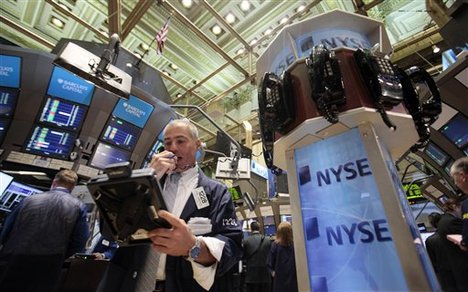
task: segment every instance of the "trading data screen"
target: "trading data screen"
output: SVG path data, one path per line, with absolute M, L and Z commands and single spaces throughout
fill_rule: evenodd
M 1 119 L 0 117 L 0 145 L 3 141 L 3 139 L 6 135 L 6 131 L 7 132 L 10 121 L 9 119 Z
M 123 150 L 113 146 L 102 143 L 99 143 L 93 156 L 90 163 L 91 166 L 101 169 L 103 169 L 110 164 L 124 162 L 129 160 L 130 156 L 130 152 Z
M 141 129 L 129 123 L 112 116 L 109 120 L 101 137 L 101 141 L 102 140 L 130 151 L 132 151 L 134 148 L 141 132 Z
M 20 90 L 16 89 L 3 87 L 0 87 L 0 117 L 11 117 L 13 116 L 17 98 Z
M 440 132 L 448 139 L 453 143 L 459 148 L 461 149 L 468 145 L 468 118 L 461 113 L 456 114 L 447 124 L 440 129 Z
M 52 97 L 48 97 L 46 100 L 39 119 L 39 122 L 57 126 L 64 129 L 75 131 L 80 128 L 85 116 L 87 109 L 85 106 L 66 101 L 56 98 Z
M 424 152 L 434 160 L 439 166 L 443 166 L 448 159 L 449 158 L 447 154 L 437 146 L 435 144 L 431 143 L 429 143 L 425 149 Z
M 42 192 L 41 190 L 24 185 L 13 181 L 5 191 L 1 194 L 0 199 L 0 210 L 8 212 L 11 212 L 16 206 L 18 204 L 25 198 L 31 195 Z
M 47 156 L 64 159 L 68 159 L 69 155 L 73 148 L 76 134 L 67 132 L 62 130 L 45 127 L 40 125 L 36 125 L 26 145 L 25 150 L 27 152 L 38 154 L 43 156 Z

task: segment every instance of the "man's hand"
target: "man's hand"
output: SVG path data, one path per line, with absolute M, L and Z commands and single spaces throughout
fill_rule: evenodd
M 147 236 L 153 241 L 153 247 L 159 252 L 165 253 L 172 256 L 187 256 L 189 251 L 195 243 L 196 239 L 195 235 L 193 235 L 185 221 L 176 217 L 172 214 L 161 209 L 157 214 L 162 218 L 166 220 L 172 227 L 171 229 L 159 228 L 149 231 Z
M 171 152 L 166 150 L 162 152 L 154 155 L 153 156 L 149 166 L 152 168 L 156 171 L 156 175 L 159 180 L 162 176 L 167 173 L 170 173 L 176 169 L 177 163 L 177 156 L 176 156 Z

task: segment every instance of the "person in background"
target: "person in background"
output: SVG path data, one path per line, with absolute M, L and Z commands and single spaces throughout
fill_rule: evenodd
M 446 212 L 442 215 L 440 220 L 439 220 L 437 232 L 438 232 L 441 240 L 442 251 L 444 258 L 441 262 L 441 269 L 450 271 L 450 273 L 444 273 L 443 278 L 441 281 L 446 288 L 446 291 L 468 291 L 468 254 L 464 252 L 454 243 L 447 239 L 447 235 L 452 234 L 461 234 L 462 230 L 461 209 L 459 201 L 453 198 L 449 198 L 444 204 L 444 208 Z
M 426 239 L 425 244 L 426 249 L 430 258 L 431 262 L 437 277 L 442 288 L 445 292 L 448 289 L 447 284 L 443 280 L 447 278 L 444 274 L 449 273 L 450 275 L 450 270 L 444 269 L 445 266 L 443 262 L 445 259 L 443 253 L 443 248 L 440 235 L 437 230 L 438 224 L 441 218 L 441 214 L 436 212 L 432 212 L 428 217 L 430 223 L 433 228 L 435 228 L 435 232 L 430 236 Z
M 271 276 L 267 266 L 267 261 L 271 246 L 271 242 L 270 238 L 260 234 L 259 224 L 256 222 L 252 222 L 250 226 L 252 233 L 243 243 L 244 251 L 244 256 L 243 260 L 246 264 L 245 287 L 244 292 L 269 292 L 271 284 Z
M 468 157 L 463 157 L 456 160 L 451 167 L 450 173 L 453 179 L 456 186 L 466 195 L 468 195 Z M 462 231 L 462 239 L 459 245 L 462 250 L 468 251 L 468 197 L 462 202 L 461 206 L 462 220 L 463 224 Z
M 57 286 L 62 266 L 65 259 L 78 252 L 84 252 L 89 233 L 87 221 L 87 212 L 85 204 L 70 194 L 77 183 L 78 177 L 73 170 L 61 170 L 54 177 L 50 191 L 30 196 L 24 199 L 10 215 L 6 220 L 0 239 L 2 245 L 0 253 L 0 286 L 2 291 L 53 291 Z
M 92 251 L 92 254 L 99 260 L 109 259 L 110 261 L 118 248 L 118 245 L 116 241 L 110 240 L 105 239 L 101 234 L 100 237 Z
M 272 292 L 284 292 L 282 291 L 294 292 L 298 291 L 294 249 L 292 227 L 289 222 L 285 221 L 280 223 L 276 234 L 276 238 L 271 247 L 270 254 L 268 258 L 268 263 L 267 265 L 273 278 Z

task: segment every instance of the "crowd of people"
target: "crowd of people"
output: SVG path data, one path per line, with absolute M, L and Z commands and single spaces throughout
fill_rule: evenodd
M 207 177 L 196 163 L 196 154 L 201 145 L 196 127 L 186 119 L 171 121 L 163 131 L 165 150 L 153 156 L 150 167 L 154 169 L 163 189 L 163 196 L 167 210 L 158 210 L 157 215 L 169 223 L 172 228 L 157 228 L 147 232 L 152 245 L 141 245 L 130 248 L 117 248 L 115 243 L 105 238 L 100 238 L 93 252 L 97 259 L 112 259 L 107 270 L 100 283 L 98 291 L 133 291 L 138 286 L 141 291 L 169 291 L 173 292 L 208 291 L 235 291 L 225 285 L 231 281 L 229 277 L 241 260 L 245 263 L 245 277 L 240 291 L 298 291 L 292 228 L 289 222 L 280 222 L 274 240 L 261 234 L 258 222 L 251 223 L 252 235 L 243 240 L 242 226 L 237 219 L 234 205 L 226 185 Z M 0 237 L 0 287 L 6 291 L 54 291 L 58 287 L 61 267 L 65 259 L 76 253 L 84 252 L 89 235 L 85 204 L 70 194 L 79 179 L 73 170 L 61 170 L 55 177 L 50 191 L 28 197 L 21 202 L 4 223 Z M 448 200 L 445 214 L 433 215 L 432 223 L 438 232 L 427 241 L 427 247 L 436 272 L 444 291 L 468 291 L 468 251 L 468 199 L 461 204 L 456 201 Z M 468 194 L 468 164 L 465 156 L 453 164 L 451 174 L 457 187 Z M 143 270 L 140 266 L 147 263 L 143 258 L 151 258 L 148 265 L 156 268 L 145 270 L 151 277 L 150 288 L 141 290 L 140 286 Z M 460 240 L 450 241 L 446 235 L 461 234 Z M 27 281 L 23 280 L 26 273 Z

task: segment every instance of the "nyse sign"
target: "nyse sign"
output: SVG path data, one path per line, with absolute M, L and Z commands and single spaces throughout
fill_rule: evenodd
M 312 286 L 315 281 L 320 281 L 320 287 L 326 287 L 330 291 L 403 291 L 408 290 L 402 270 L 381 198 L 374 176 L 374 172 L 369 161 L 358 129 L 352 129 L 347 132 L 295 150 L 295 159 L 298 178 L 299 195 L 303 221 L 304 241 L 309 271 L 310 287 L 317 288 L 317 282 Z

